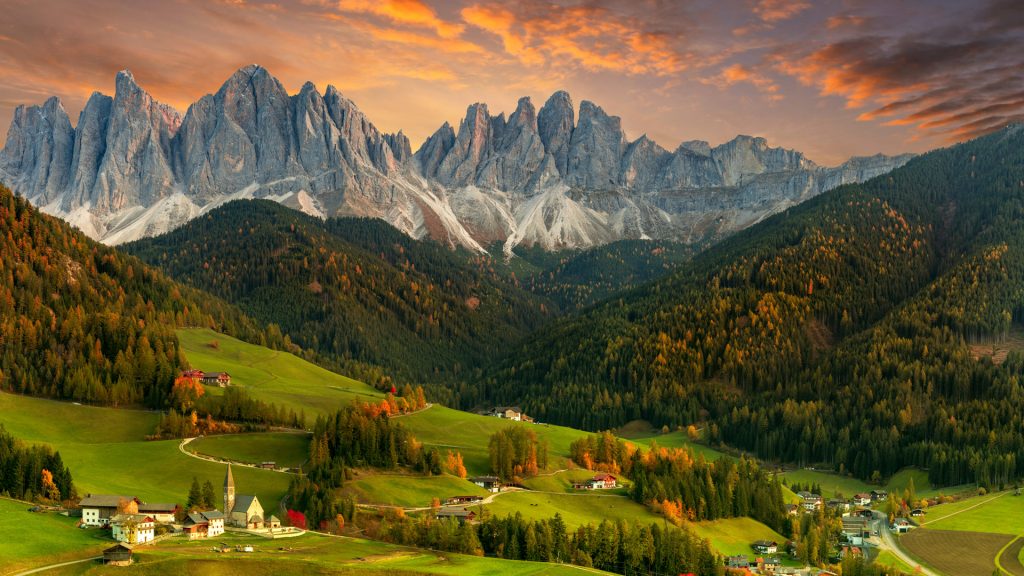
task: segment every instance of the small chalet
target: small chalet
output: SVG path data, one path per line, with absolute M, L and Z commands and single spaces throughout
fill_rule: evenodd
M 118 544 L 103 551 L 103 564 L 115 566 L 129 566 L 132 562 L 132 555 L 133 551 L 132 546 L 122 543 Z
M 916 508 L 911 511 L 911 516 L 914 517 L 921 517 L 925 516 L 926 513 L 924 509 L 918 508 Z
M 910 531 L 914 526 L 908 519 L 904 518 L 896 518 L 893 522 L 891 526 L 891 530 L 898 533 L 906 533 Z
M 884 490 L 872 490 L 870 494 L 872 502 L 886 500 L 888 497 L 888 492 Z
M 781 560 L 776 557 L 765 557 L 763 558 L 757 558 L 756 563 L 759 570 L 762 574 L 774 574 L 781 566 Z
M 597 474 L 592 478 L 582 482 L 575 482 L 573 485 L 574 489 L 587 490 L 612 489 L 617 488 L 617 478 L 609 474 Z
M 455 496 L 445 499 L 445 505 L 452 505 L 473 504 L 481 501 L 484 499 L 482 497 L 474 495 L 468 496 Z
M 872 500 L 871 495 L 867 493 L 859 493 L 854 495 L 853 499 L 853 503 L 858 506 L 867 506 L 871 504 Z
M 796 515 L 799 513 L 800 507 L 795 504 L 785 504 L 784 508 L 787 515 Z
M 801 498 L 804 509 L 810 511 L 814 511 L 822 506 L 823 500 L 820 495 L 809 493 L 811 492 L 802 491 L 797 494 Z
M 754 541 L 751 546 L 756 553 L 763 554 L 776 554 L 778 551 L 778 543 L 774 541 L 762 540 Z
M 261 469 L 268 469 L 272 470 L 276 469 L 276 462 L 274 461 L 265 461 L 260 464 Z
M 272 530 L 281 528 L 281 524 L 279 519 L 275 515 L 271 515 L 266 519 L 265 523 L 265 527 Z
M 214 373 L 203 373 L 201 380 L 203 384 L 214 385 L 221 387 L 225 387 L 229 386 L 231 382 L 231 378 L 229 374 L 225 372 L 218 372 Z
M 845 511 L 849 510 L 850 506 L 848 501 L 836 498 L 832 498 L 834 499 L 829 499 L 826 503 L 826 507 L 830 510 L 836 510 Z
M 188 535 L 188 539 L 191 540 L 214 537 L 221 535 L 224 531 L 224 524 L 225 518 L 224 514 L 217 510 L 189 513 L 183 524 L 183 531 Z
M 479 476 L 468 479 L 469 481 L 491 492 L 499 492 L 501 488 L 500 478 L 493 476 Z
M 476 515 L 474 511 L 464 509 L 458 510 L 447 510 L 443 509 L 437 511 L 435 517 L 438 519 L 457 519 L 460 523 L 471 522 L 475 519 Z
M 112 537 L 117 541 L 133 545 L 143 544 L 154 541 L 155 535 L 155 522 L 152 517 L 142 514 L 119 514 L 110 518 L 109 524 L 112 530 Z
M 750 563 L 748 557 L 745 555 L 737 555 L 733 556 L 727 556 L 725 559 L 725 567 L 733 569 L 746 569 L 750 567 Z
M 520 407 L 516 406 L 509 407 L 496 407 L 486 414 L 492 416 L 517 421 L 522 421 L 524 416 Z
M 182 371 L 181 376 L 184 378 L 193 378 L 201 381 L 203 379 L 204 375 L 203 371 L 194 369 Z

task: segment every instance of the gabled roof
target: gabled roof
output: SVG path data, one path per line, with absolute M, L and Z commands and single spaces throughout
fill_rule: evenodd
M 208 524 L 208 520 L 199 512 L 192 512 L 194 513 L 189 513 L 184 523 L 185 526 L 194 525 Z
M 111 507 L 116 508 L 119 504 L 121 500 L 133 501 L 135 499 L 130 496 L 102 494 L 88 494 L 79 503 L 79 507 Z
M 268 521 L 272 523 L 276 522 L 280 522 L 280 521 L 275 515 L 271 515 L 268 519 Z
M 168 513 L 173 513 L 177 508 L 177 504 L 171 503 L 139 503 L 138 508 L 139 512 Z
M 254 502 L 258 502 L 258 499 L 256 495 L 236 495 L 234 506 L 232 512 L 237 511 L 241 512 L 248 511 Z
M 209 511 L 205 511 L 201 513 L 205 518 L 209 520 L 218 519 L 222 519 L 226 516 L 218 510 L 211 510 Z

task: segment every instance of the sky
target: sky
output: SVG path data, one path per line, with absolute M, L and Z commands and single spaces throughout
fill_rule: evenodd
M 555 90 L 568 90 L 574 101 L 591 100 L 621 120 L 630 140 L 645 134 L 670 151 L 687 140 L 707 140 L 714 146 L 741 134 L 764 136 L 771 145 L 800 150 L 819 164 L 835 165 L 856 154 L 920 152 L 977 136 L 1024 118 L 1024 11 L 1019 0 L 581 0 L 505 2 L 496 0 L 133 0 L 0 0 L 0 139 L 4 139 L 15 107 L 59 96 L 74 122 L 92 91 L 113 94 L 116 72 L 128 68 L 146 91 L 182 112 L 202 95 L 214 92 L 237 69 L 254 62 L 268 69 L 292 94 L 310 80 L 323 92 L 330 83 L 353 100 L 382 131 L 407 133 L 415 149 L 446 120 L 456 127 L 470 104 L 484 101 L 492 114 L 513 111 L 520 96 L 530 96 L 538 108 Z

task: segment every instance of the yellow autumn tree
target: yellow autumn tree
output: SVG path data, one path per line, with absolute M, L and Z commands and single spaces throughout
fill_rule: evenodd
M 447 451 L 446 468 L 449 473 L 460 478 L 466 478 L 467 472 L 463 462 L 463 458 L 460 452 Z

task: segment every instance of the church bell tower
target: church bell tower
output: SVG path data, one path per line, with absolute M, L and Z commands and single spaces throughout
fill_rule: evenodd
M 228 464 L 227 471 L 224 483 L 224 514 L 229 517 L 233 509 L 235 501 L 235 487 L 230 463 Z

